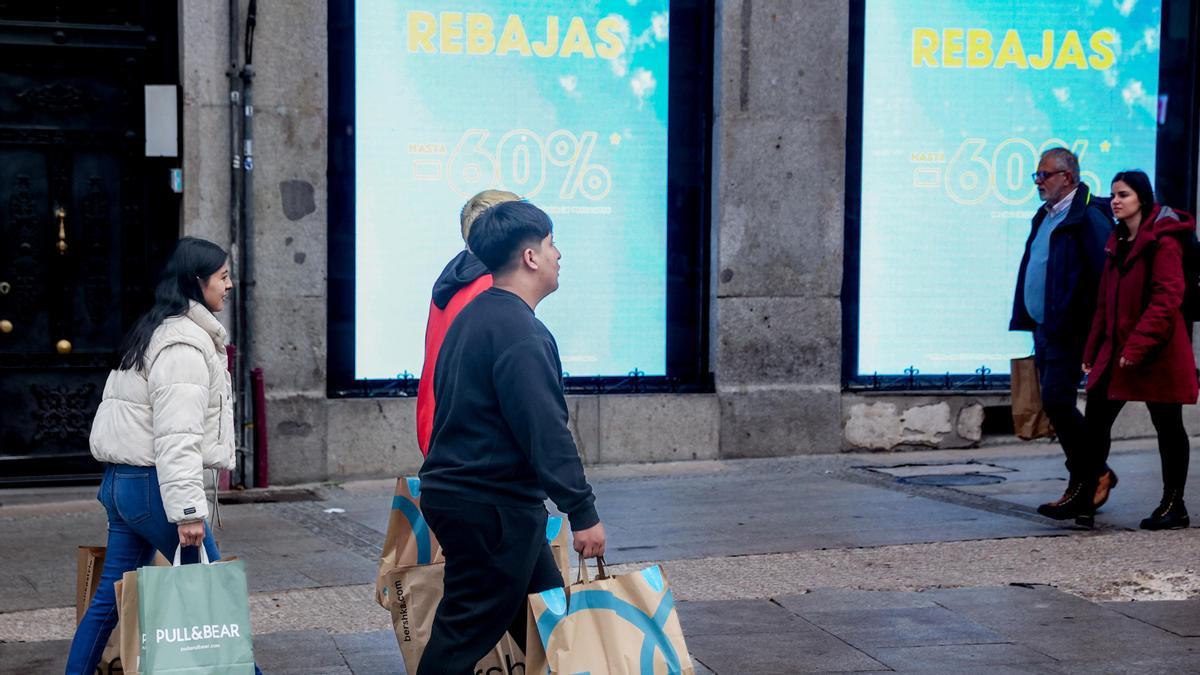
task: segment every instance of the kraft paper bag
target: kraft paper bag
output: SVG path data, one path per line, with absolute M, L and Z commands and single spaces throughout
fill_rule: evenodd
M 413 565 L 391 569 L 386 576 L 388 586 L 383 590 L 389 606 L 398 643 L 407 673 L 415 674 L 429 639 L 435 613 L 443 595 L 444 561 L 425 565 Z M 475 673 L 525 673 L 524 654 L 506 632 L 496 647 L 479 661 L 475 669 Z
M 1040 387 L 1040 380 L 1033 356 L 1011 360 L 1011 378 L 1012 414 L 1015 434 L 1021 439 L 1029 440 L 1054 436 L 1054 432 L 1050 421 L 1043 408 Z
M 444 592 L 444 559 L 431 564 L 394 567 L 381 575 L 381 585 L 377 587 L 381 605 L 389 610 L 407 672 L 414 674 L 429 638 L 435 614 Z M 476 672 L 491 675 L 525 672 L 523 651 L 506 632 L 495 648 L 476 665 Z M 568 529 L 565 518 L 551 515 L 547 520 L 546 537 L 563 580 L 569 577 L 569 552 Z
M 244 563 L 239 560 L 210 563 L 202 546 L 200 564 L 179 565 L 181 550 L 177 548 L 172 567 L 145 566 L 137 570 L 138 613 L 140 630 L 144 635 L 138 665 L 141 672 L 156 673 L 251 675 L 255 672 L 250 615 Z
M 441 549 L 421 514 L 419 506 L 420 482 L 417 477 L 403 477 L 398 479 L 392 502 L 376 584 L 376 601 L 385 608 L 383 592 L 387 585 L 386 576 L 394 569 L 411 565 L 436 563 L 443 560 Z
M 138 675 L 138 669 L 143 636 L 139 629 L 137 582 L 137 569 L 124 573 L 121 580 L 114 583 L 118 616 L 118 623 L 113 633 L 119 640 L 120 661 L 124 675 Z M 157 566 L 168 566 L 172 564 L 160 553 L 155 553 L 153 564 Z
M 661 566 L 655 565 L 631 574 L 606 576 L 601 558 L 596 580 L 588 580 L 586 561 L 580 560 L 580 580 L 565 589 L 554 589 L 529 596 L 529 606 L 526 654 L 526 673 L 590 673 L 594 675 L 695 675 L 684 639 L 673 597 Z
M 549 516 L 547 522 L 547 537 L 557 566 L 565 585 L 570 578 L 570 561 L 571 547 L 568 537 L 568 528 L 566 518 L 559 516 Z
M 98 546 L 79 546 L 77 550 L 76 618 L 77 624 L 81 621 L 99 585 L 106 555 L 106 547 Z M 119 657 L 119 640 L 115 629 L 102 653 L 99 668 L 102 675 L 107 675 L 112 672 L 122 672 Z

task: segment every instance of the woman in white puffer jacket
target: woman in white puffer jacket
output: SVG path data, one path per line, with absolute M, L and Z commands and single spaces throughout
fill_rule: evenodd
M 113 585 L 124 573 L 150 563 L 156 550 L 171 559 L 177 546 L 183 546 L 183 562 L 195 562 L 200 544 L 205 546 L 210 561 L 220 557 L 206 522 L 208 507 L 203 487 L 204 469 L 231 469 L 234 465 L 232 390 L 225 347 L 226 331 L 213 314 L 222 310 L 231 285 L 227 252 L 211 242 L 191 237 L 181 239 L 168 261 L 156 289 L 154 306 L 134 324 L 123 345 L 120 366 L 109 375 L 89 439 L 93 456 L 107 465 L 98 496 L 108 513 L 108 547 L 99 587 L 74 636 L 66 673 L 93 673 L 117 620 Z

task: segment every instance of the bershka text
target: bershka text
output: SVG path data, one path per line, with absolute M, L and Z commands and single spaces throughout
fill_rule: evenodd
M 394 581 L 394 587 L 396 600 L 403 633 L 403 640 L 409 643 L 412 639 L 409 619 L 408 600 L 404 593 L 404 589 L 402 580 L 398 578 Z
M 236 624 L 214 624 L 210 625 L 196 625 L 188 627 L 166 628 L 160 628 L 155 631 L 156 643 L 172 643 L 211 639 L 218 639 L 234 637 L 240 637 L 240 626 Z

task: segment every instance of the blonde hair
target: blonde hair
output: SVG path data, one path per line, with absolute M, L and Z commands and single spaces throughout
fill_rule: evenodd
M 469 236 L 471 226 L 480 215 L 489 208 L 501 203 L 522 200 L 520 196 L 508 191 L 489 189 L 478 193 L 467 202 L 462 209 L 460 216 L 461 230 L 463 241 L 466 242 Z

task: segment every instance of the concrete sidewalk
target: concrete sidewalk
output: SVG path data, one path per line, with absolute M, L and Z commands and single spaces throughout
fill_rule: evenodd
M 599 467 L 588 469 L 610 537 L 609 559 L 615 572 L 631 571 L 650 561 L 663 563 L 680 604 L 681 621 L 700 673 L 769 673 L 889 670 L 939 672 L 981 668 L 989 672 L 1184 672 L 1195 667 L 1200 640 L 1200 539 L 1193 530 L 1149 534 L 1133 529 L 1158 501 L 1158 456 L 1144 442 L 1119 444 L 1111 461 L 1122 480 L 1093 531 L 1074 530 L 1035 515 L 1033 506 L 1062 492 L 1061 459 L 1055 446 L 1036 444 L 975 450 Z M 222 551 L 246 560 L 258 657 L 267 673 L 376 673 L 403 672 L 386 612 L 373 603 L 372 585 L 394 480 L 320 487 L 318 501 L 225 505 L 219 535 Z M 1 672 L 59 672 L 73 625 L 74 546 L 103 543 L 104 517 L 91 489 L 0 491 L 0 667 Z

